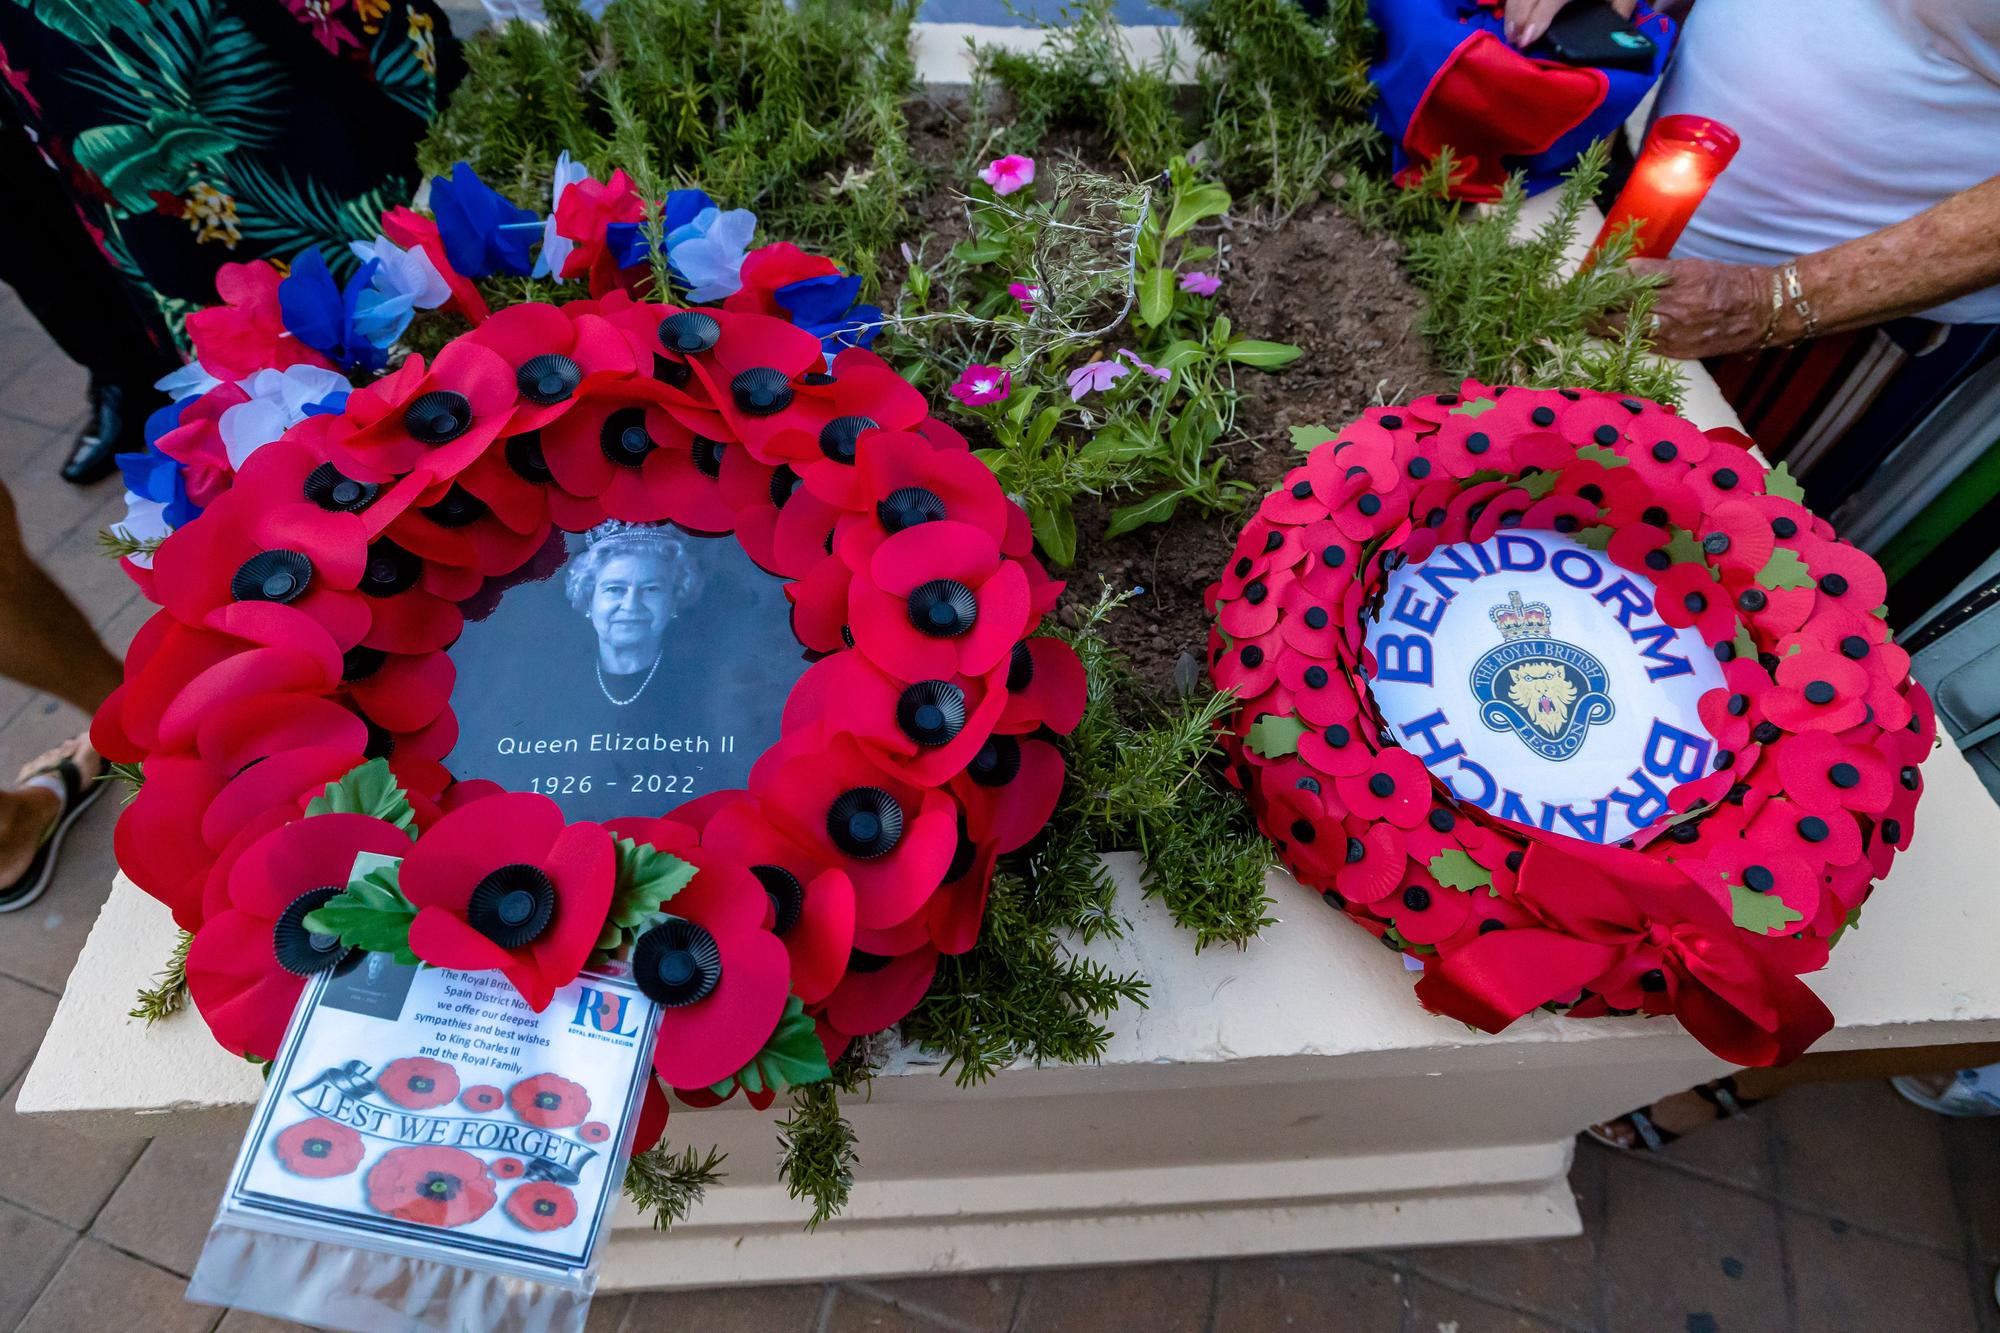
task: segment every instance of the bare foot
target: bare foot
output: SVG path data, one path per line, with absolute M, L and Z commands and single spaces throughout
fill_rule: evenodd
M 17 776 L 15 789 L 0 792 L 0 887 L 13 884 L 28 868 L 62 807 L 60 799 L 44 786 L 21 786 L 31 777 L 69 759 L 82 777 L 85 790 L 102 776 L 106 764 L 89 743 L 86 732 L 26 763 Z

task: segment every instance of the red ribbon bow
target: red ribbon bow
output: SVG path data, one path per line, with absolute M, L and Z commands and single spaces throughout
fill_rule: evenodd
M 1490 932 L 1428 964 L 1416 992 L 1427 1008 L 1495 1033 L 1542 1005 L 1573 995 L 1643 954 L 1656 958 L 1665 980 L 1664 1005 L 1705 1048 L 1738 1066 L 1764 1066 L 1792 1061 L 1833 1026 L 1833 1014 L 1794 972 L 1823 964 L 1825 954 L 1799 942 L 1772 939 L 1755 948 L 1716 902 L 1675 867 L 1617 847 L 1532 840 L 1524 857 L 1514 898 L 1547 925 Z

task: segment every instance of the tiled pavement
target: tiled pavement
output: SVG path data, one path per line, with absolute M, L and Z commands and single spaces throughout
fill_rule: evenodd
M 1788 1333 L 2000 1333 L 1990 1286 L 2000 1257 L 2000 1121 L 1948 1122 L 1904 1105 L 1880 1083 L 1795 1088 L 1743 1120 L 1716 1124 L 1658 1156 L 1617 1155 L 1583 1145 L 1571 1178 L 1587 1227 L 1581 1238 L 1550 1243 L 811 1286 L 721 1293 L 605 1297 L 592 1312 L 592 1330 L 812 1333 L 1020 1330 L 1038 1333 L 1254 1333 L 1287 1328 L 1386 1333 L 1542 1333 L 1549 1330 Z M 112 874 L 110 831 L 116 804 L 107 798 L 79 826 L 48 896 L 0 928 L 0 1329 L 249 1333 L 273 1321 L 186 1304 L 180 1297 L 234 1146 L 216 1138 L 102 1143 L 7 1113 Z M 115 566 L 94 551 L 95 533 L 122 510 L 115 482 L 82 492 L 60 483 L 55 470 L 82 415 L 84 380 L 0 290 L 0 472 L 19 500 L 32 548 L 121 650 L 147 611 Z M 81 719 L 53 702 L 0 682 L 0 763 L 8 768 L 80 727 Z

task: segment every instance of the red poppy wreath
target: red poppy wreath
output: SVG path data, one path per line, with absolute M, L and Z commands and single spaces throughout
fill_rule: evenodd
M 427 362 L 417 355 L 249 455 L 204 511 L 159 544 L 144 585 L 163 609 L 141 630 L 93 736 L 111 760 L 143 764 L 143 786 L 116 828 L 120 866 L 193 934 L 186 970 L 194 1004 L 230 1051 L 270 1059 L 304 982 L 371 949 L 438 966 L 499 971 L 538 1009 L 585 967 L 623 959 L 663 1010 L 655 1064 L 660 1083 L 709 1102 L 746 1087 L 761 1106 L 775 1091 L 760 1068 L 823 1069 L 852 1038 L 892 1025 L 924 994 L 940 954 L 966 951 L 977 937 L 995 856 L 1026 844 L 1052 813 L 1064 770 L 1049 736 L 1073 728 L 1082 708 L 1082 671 L 1066 644 L 1034 634 L 1060 591 L 1033 556 L 1027 518 L 918 392 L 866 349 L 825 354 L 819 336 L 761 313 L 668 307 L 614 291 L 560 306 L 524 305 L 495 312 Z M 811 660 L 785 700 L 776 744 L 754 761 L 744 788 L 639 806 L 605 823 L 572 821 L 548 795 L 453 778 L 454 687 L 470 685 L 449 653 L 478 601 L 523 575 L 556 534 L 596 531 L 614 542 L 732 533 L 754 564 L 786 581 L 793 634 Z M 411 1106 L 459 1097 L 457 1077 L 412 1065 L 400 1086 Z M 522 1118 L 574 1124 L 587 1108 L 546 1107 L 521 1084 L 505 1095 Z M 497 1109 L 496 1089 L 466 1090 L 472 1110 Z M 664 1104 L 656 1086 L 645 1123 L 656 1138 Z
M 1868 555 L 1840 542 L 1781 468 L 1767 471 L 1739 431 L 1698 429 L 1661 404 L 1592 392 L 1489 387 L 1467 380 L 1458 391 L 1369 412 L 1309 452 L 1248 524 L 1221 579 L 1210 588 L 1212 676 L 1242 702 L 1225 725 L 1233 775 L 1296 876 L 1423 970 L 1416 992 L 1427 1008 L 1493 1032 L 1541 1006 L 1578 1016 L 1673 1013 L 1708 1049 L 1741 1066 L 1786 1062 L 1831 1028 L 1832 1015 L 1799 977 L 1818 968 L 1912 832 L 1935 715 L 1884 622 L 1885 577 Z

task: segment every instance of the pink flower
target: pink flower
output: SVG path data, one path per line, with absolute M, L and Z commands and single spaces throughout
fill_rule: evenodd
M 1171 370 L 1161 368 L 1145 362 L 1130 348 L 1120 348 L 1117 356 L 1130 361 L 1133 367 L 1142 373 L 1149 375 L 1164 383 L 1171 381 L 1172 374 Z
M 1008 155 L 994 160 L 979 172 L 980 178 L 993 189 L 997 195 L 1006 196 L 1032 184 L 1035 179 L 1035 161 L 1031 158 L 1019 155 Z
M 1101 360 L 1088 363 L 1070 372 L 1067 379 L 1073 401 L 1079 400 L 1087 393 L 1102 391 L 1109 388 L 1112 383 L 1128 373 L 1125 366 L 1114 360 Z
M 360 41 L 333 16 L 346 5 L 347 0 L 283 0 L 284 7 L 300 22 L 313 30 L 313 35 L 330 54 L 339 54 L 343 45 L 359 48 Z
M 1220 278 L 1203 271 L 1195 270 L 1182 275 L 1178 285 L 1181 290 L 1204 297 L 1213 295 L 1220 286 Z
M 1014 282 L 1008 285 L 1007 291 L 1019 304 L 1023 314 L 1028 314 L 1033 312 L 1041 296 L 1041 287 Z
M 951 395 L 967 405 L 981 405 L 1000 401 L 1008 397 L 1011 389 L 1011 373 L 1003 367 L 976 364 L 966 367 L 956 383 L 947 390 Z

